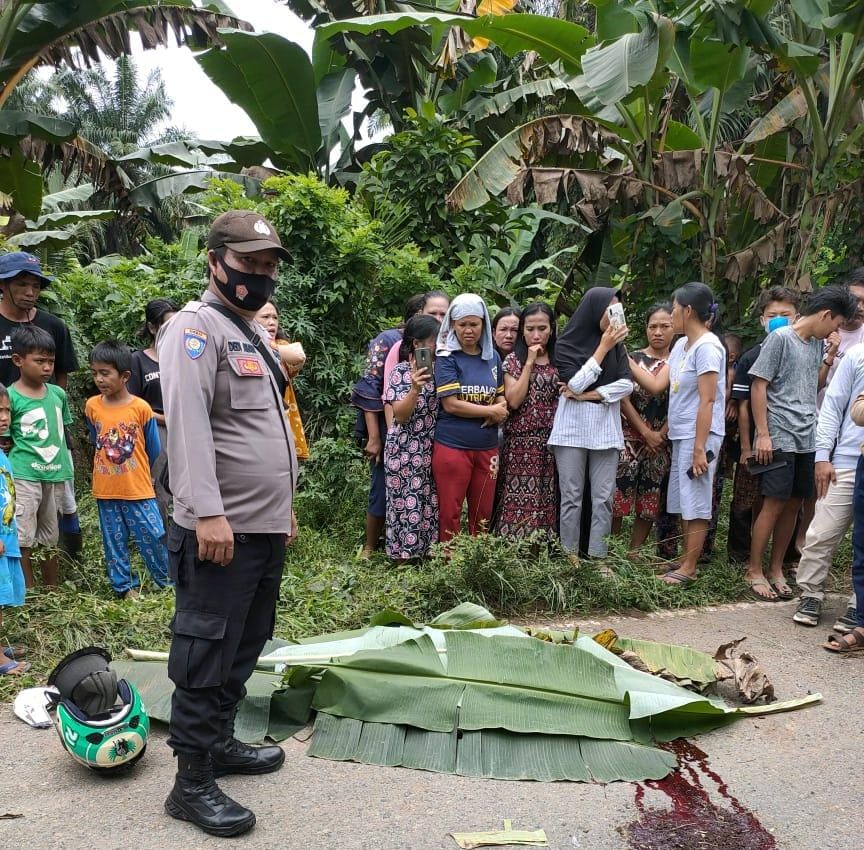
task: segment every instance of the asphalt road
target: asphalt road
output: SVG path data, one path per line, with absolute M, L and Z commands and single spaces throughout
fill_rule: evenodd
M 834 657 L 819 647 L 829 628 L 803 629 L 790 622 L 794 604 L 750 603 L 719 608 L 630 618 L 614 617 L 585 624 L 592 629 L 610 625 L 627 636 L 683 643 L 712 652 L 719 644 L 747 634 L 747 646 L 765 665 L 781 699 L 818 691 L 824 695 L 823 704 L 796 712 L 748 719 L 695 740 L 733 796 L 756 817 L 766 832 L 751 846 L 768 850 L 773 839 L 781 850 L 854 850 L 862 813 L 857 798 L 859 767 L 864 759 L 864 742 L 857 716 L 861 707 L 864 657 Z M 457 847 L 448 832 L 500 829 L 506 817 L 516 829 L 544 828 L 552 849 L 649 850 L 629 843 L 627 828 L 639 815 L 635 799 L 644 792 L 643 807 L 663 809 L 671 805 L 666 794 L 631 783 L 600 785 L 479 780 L 400 769 L 331 762 L 306 757 L 302 740 L 286 741 L 287 761 L 281 772 L 265 777 L 228 777 L 221 781 L 226 791 L 258 814 L 257 828 L 230 846 L 263 850 L 432 850 Z M 7 705 L 0 715 L 0 813 L 21 816 L 0 819 L 0 847 L 21 850 L 73 848 L 80 850 L 195 850 L 223 843 L 165 815 L 161 806 L 172 781 L 174 767 L 162 728 L 152 737 L 145 759 L 130 777 L 108 780 L 89 773 L 64 753 L 54 730 L 32 730 L 16 719 Z M 708 847 L 698 831 L 684 830 L 669 847 L 696 850 Z M 728 810 L 714 782 L 702 777 L 713 801 Z M 829 624 L 843 603 L 839 597 L 828 602 Z M 731 839 L 722 850 L 739 850 Z

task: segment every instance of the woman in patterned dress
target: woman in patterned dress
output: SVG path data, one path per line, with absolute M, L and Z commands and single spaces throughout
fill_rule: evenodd
M 432 315 L 418 315 L 407 321 L 400 349 L 400 359 L 389 375 L 384 395 L 385 411 L 388 427 L 384 450 L 386 501 L 385 537 L 387 555 L 395 561 L 402 562 L 425 555 L 438 538 L 438 500 L 432 477 L 432 449 L 437 417 L 438 402 L 431 370 L 417 367 L 414 351 L 419 348 L 427 348 L 433 356 L 440 324 Z
M 504 426 L 504 441 L 499 472 L 501 487 L 493 530 L 504 537 L 515 539 L 527 536 L 538 530 L 553 535 L 556 526 L 557 494 L 554 458 L 547 445 L 559 398 L 558 373 L 551 361 L 555 348 L 556 330 L 553 310 L 544 303 L 536 302 L 527 306 L 521 314 L 515 350 L 503 361 L 505 394 L 511 414 Z
M 660 510 L 663 483 L 668 473 L 671 460 L 671 447 L 666 437 L 667 430 L 668 389 L 655 396 L 634 382 L 634 391 L 630 397 L 622 400 L 621 405 L 624 446 L 620 456 L 617 474 L 617 485 L 613 507 L 613 532 L 618 533 L 623 518 L 635 512 L 629 547 L 634 554 L 646 541 Z M 666 366 L 674 335 L 672 325 L 671 304 L 659 303 L 650 308 L 647 315 L 647 347 L 630 355 L 631 371 L 644 370 L 653 376 Z

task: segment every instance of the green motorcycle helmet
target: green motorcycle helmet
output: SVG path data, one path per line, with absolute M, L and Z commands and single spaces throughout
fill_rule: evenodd
M 108 667 L 111 657 L 105 650 L 97 647 L 89 647 L 66 656 L 49 676 L 48 685 L 56 688 L 56 727 L 64 747 L 77 762 L 98 772 L 117 772 L 131 768 L 145 754 L 150 725 L 139 694 L 132 684 L 116 676 Z

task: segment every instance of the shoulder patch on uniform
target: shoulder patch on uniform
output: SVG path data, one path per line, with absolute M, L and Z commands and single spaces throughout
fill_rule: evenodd
M 205 350 L 208 339 L 208 332 L 193 328 L 184 328 L 184 348 L 187 354 L 191 359 L 195 360 L 202 356 Z

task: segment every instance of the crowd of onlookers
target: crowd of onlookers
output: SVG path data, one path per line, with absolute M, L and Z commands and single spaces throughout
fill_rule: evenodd
M 58 545 L 74 558 L 81 550 L 81 529 L 75 499 L 73 457 L 67 428 L 73 421 L 65 390 L 68 375 L 79 368 L 68 328 L 60 319 L 36 307 L 41 291 L 54 280 L 43 272 L 38 258 L 20 251 L 0 256 L 0 433 L 4 441 L 0 454 L 0 628 L 3 606 L 21 606 L 37 572 L 46 588 L 59 584 Z M 143 346 L 135 351 L 117 341 L 100 342 L 88 355 L 91 376 L 98 394 L 87 400 L 83 414 L 93 451 L 92 492 L 97 505 L 108 579 L 114 592 L 121 598 L 137 597 L 140 580 L 131 567 L 129 541 L 134 541 L 156 586 L 170 585 L 165 535 L 171 507 L 166 450 L 167 438 L 156 337 L 161 327 L 179 310 L 168 298 L 148 302 L 139 335 Z M 301 344 L 286 341 L 279 332 L 277 308 L 269 302 L 256 315 L 289 379 L 297 374 L 306 360 Z M 299 459 L 308 457 L 308 449 L 291 380 L 287 381 L 284 402 Z M 6 645 L 0 674 L 21 674 L 29 668 L 21 646 Z M 42 549 L 38 559 L 33 558 L 34 549 Z
M 793 574 L 801 595 L 793 620 L 804 625 L 818 625 L 826 580 L 836 548 L 851 524 L 856 477 L 864 435 L 864 399 L 854 407 L 864 388 L 864 276 L 860 268 L 841 283 L 806 295 L 778 286 L 761 291 L 755 311 L 765 335 L 761 342 L 744 352 L 740 335 L 720 333 L 720 310 L 709 287 L 696 281 L 678 288 L 667 303 L 656 303 L 645 314 L 646 348 L 628 351 L 624 341 L 643 328 L 629 326 L 617 291 L 599 286 L 588 290 L 561 331 L 549 306 L 541 302 L 501 310 L 492 318 L 481 297 L 465 293 L 450 301 L 444 293 L 432 292 L 409 299 L 401 327 L 385 330 L 369 343 L 366 370 L 353 389 L 358 436 L 372 465 L 363 556 L 374 553 L 383 537 L 386 554 L 398 563 L 424 557 L 436 542 L 446 543 L 461 530 L 464 513 L 469 534 L 486 531 L 509 538 L 556 537 L 574 564 L 588 558 L 602 574 L 615 575 L 605 559 L 609 538 L 632 515 L 629 549 L 636 557 L 656 526 L 658 552 L 667 563 L 658 580 L 685 588 L 697 580 L 699 565 L 712 558 L 725 478 L 733 481 L 726 546 L 729 562 L 741 565 L 753 598 L 766 601 L 791 599 Z M 864 644 L 853 595 L 828 647 L 847 652 Z M 864 571 L 864 524 L 859 550 Z M 864 517 L 864 480 L 859 487 Z
M 541 301 L 491 314 L 481 296 L 431 291 L 408 300 L 402 325 L 384 331 L 369 343 L 365 371 L 352 390 L 359 437 L 372 467 L 363 553 L 368 558 L 383 540 L 386 554 L 397 563 L 420 559 L 461 531 L 464 515 L 470 535 L 488 531 L 506 538 L 556 539 L 575 565 L 588 558 L 603 575 L 615 576 L 605 557 L 610 535 L 620 533 L 624 518 L 631 516 L 629 550 L 637 558 L 655 529 L 657 552 L 666 564 L 658 580 L 686 588 L 713 553 L 724 479 L 732 482 L 726 550 L 730 563 L 740 564 L 755 599 L 792 599 L 792 576 L 801 594 L 793 619 L 803 625 L 818 625 L 832 558 L 857 513 L 855 589 L 827 647 L 847 652 L 864 646 L 864 617 L 857 614 L 856 599 L 864 595 L 864 506 L 864 473 L 860 472 L 864 424 L 864 317 L 864 268 L 843 282 L 808 295 L 778 286 L 761 291 L 755 311 L 765 333 L 761 342 L 744 352 L 740 336 L 721 333 L 719 308 L 708 285 L 690 282 L 647 311 L 643 323 L 625 312 L 616 289 L 589 288 L 561 331 L 551 308 Z M 81 544 L 67 427 L 73 421 L 65 393 L 66 379 L 78 366 L 68 327 L 36 305 L 41 290 L 52 282 L 32 255 L 20 252 L 0 257 L 0 426 L 8 456 L 0 451 L 0 605 L 20 605 L 34 580 L 33 547 L 46 548 L 39 562 L 44 585 L 57 585 L 57 540 L 74 557 Z M 137 352 L 117 342 L 100 343 L 88 355 L 97 395 L 87 400 L 84 415 L 94 452 L 92 482 L 111 587 L 121 597 L 135 597 L 140 581 L 131 568 L 128 541 L 134 540 L 156 585 L 170 584 L 164 538 L 171 507 L 156 334 L 179 308 L 168 299 L 148 303 Z M 299 459 L 308 458 L 308 446 L 291 380 L 306 362 L 303 348 L 280 333 L 277 307 L 270 302 L 256 315 L 289 379 L 284 400 Z M 15 647 L 7 647 L 3 674 L 27 670 Z M 647 346 L 630 350 L 624 343 L 644 330 Z

